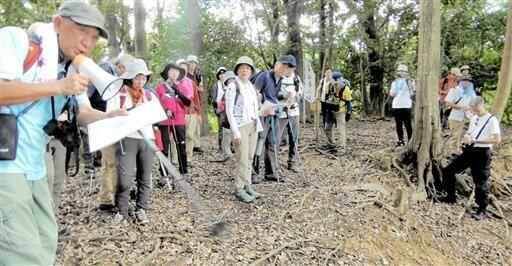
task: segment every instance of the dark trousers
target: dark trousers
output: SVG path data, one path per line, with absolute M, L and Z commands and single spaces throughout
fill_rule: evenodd
M 221 120 L 219 116 L 217 116 L 218 128 L 218 146 L 220 151 L 222 151 L 223 135 L 222 125 Z
M 278 175 L 278 171 L 277 150 L 277 146 L 281 142 L 277 138 L 276 116 L 270 115 L 266 117 L 265 116 L 264 120 L 262 136 L 264 140 L 265 150 L 265 157 L 264 161 L 265 167 L 265 178 L 276 178 Z
M 120 214 L 126 216 L 128 212 L 130 190 L 135 176 L 137 185 L 137 191 L 136 208 L 147 210 L 149 206 L 151 176 L 151 172 L 153 163 L 154 152 L 143 139 L 125 138 L 121 142 L 121 144 L 117 144 L 116 151 L 116 158 L 118 174 L 115 197 L 115 204 L 118 208 Z
M 396 130 L 398 138 L 399 141 L 403 141 L 404 139 L 403 125 L 405 125 L 406 130 L 408 139 L 410 140 L 413 132 L 411 118 L 412 113 L 411 112 L 411 108 L 396 108 L 398 109 L 393 109 L 393 112 L 396 124 Z
M 469 167 L 472 175 L 475 186 L 475 201 L 481 210 L 485 210 L 489 202 L 490 184 L 489 186 L 488 179 L 490 175 L 491 153 L 491 149 L 488 148 L 473 147 L 465 150 L 451 162 L 448 166 L 443 169 L 443 182 L 448 198 L 455 199 L 455 181 L 456 183 L 455 175 L 465 170 Z
M 161 132 L 163 148 L 163 154 L 167 157 L 169 157 L 171 145 L 171 136 L 175 140 L 178 158 L 179 166 L 179 170 L 181 174 L 187 174 L 187 165 L 186 142 L 185 143 L 186 136 L 186 132 L 185 125 L 178 125 L 172 126 L 158 125 L 159 129 Z M 163 175 L 162 169 L 160 167 L 160 174 Z
M 85 167 L 89 169 L 94 169 L 94 167 L 98 167 L 101 166 L 102 155 L 100 150 L 96 151 L 97 152 L 91 153 L 89 151 L 89 143 L 88 134 L 80 130 L 83 147 L 84 147 L 82 155 L 83 159 L 84 159 Z

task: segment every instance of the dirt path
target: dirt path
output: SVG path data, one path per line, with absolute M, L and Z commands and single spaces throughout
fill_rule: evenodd
M 69 179 L 63 191 L 63 207 L 59 221 L 72 226 L 73 234 L 61 240 L 64 245 L 57 264 L 161 264 L 236 265 L 253 263 L 291 265 L 347 264 L 352 265 L 378 264 L 383 265 L 431 265 L 512 264 L 512 241 L 505 238 L 506 227 L 502 220 L 493 218 L 477 223 L 467 214 L 461 219 L 457 218 L 464 210 L 465 197 L 457 206 L 425 202 L 414 205 L 403 213 L 392 207 L 398 188 L 405 185 L 395 170 L 383 171 L 364 154 L 394 145 L 394 126 L 392 122 L 379 120 L 352 121 L 348 124 L 348 155 L 334 159 L 309 149 L 303 153 L 304 170 L 310 185 L 303 188 L 301 175 L 284 170 L 281 174 L 286 178 L 285 184 L 265 183 L 255 186 L 265 196 L 251 205 L 242 203 L 233 196 L 234 186 L 231 175 L 231 166 L 208 161 L 220 159 L 215 150 L 217 146 L 215 136 L 202 139 L 209 153 L 194 157 L 190 173 L 193 186 L 213 211 L 228 223 L 227 234 L 221 238 L 209 236 L 208 224 L 193 209 L 183 193 L 155 187 L 151 195 L 150 226 L 137 226 L 131 221 L 120 229 L 108 229 L 113 214 L 98 211 L 96 198 L 99 188 L 99 179 L 94 180 L 91 212 L 87 212 L 89 199 L 86 195 L 89 182 L 84 176 Z M 313 128 L 308 125 L 302 129 L 302 145 L 313 144 Z M 286 155 L 282 153 L 279 157 L 283 166 L 286 162 Z M 511 198 L 499 198 L 503 202 L 510 203 Z M 503 171 L 512 171 L 511 166 Z

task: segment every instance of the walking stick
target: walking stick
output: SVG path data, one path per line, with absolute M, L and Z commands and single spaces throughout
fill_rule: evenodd
M 309 185 L 309 183 L 306 178 L 303 168 L 302 159 L 301 161 L 300 153 L 297 142 L 298 138 L 298 131 L 297 134 L 294 133 L 289 114 L 287 112 L 288 120 L 288 126 L 291 133 L 292 139 L 292 140 L 295 144 L 295 146 L 297 149 L 297 156 L 299 164 L 301 174 L 303 181 L 303 186 L 305 187 Z
M 196 211 L 210 223 L 213 236 L 217 236 L 224 232 L 226 228 L 226 224 L 224 220 L 221 220 L 206 206 L 201 197 L 192 187 L 178 170 L 162 152 L 158 150 L 158 149 L 154 142 L 142 131 L 144 130 L 139 130 L 139 132 L 149 147 L 154 151 L 156 155 L 167 169 L 169 172 L 177 182 L 181 189 L 185 192 L 188 199 L 189 199 Z

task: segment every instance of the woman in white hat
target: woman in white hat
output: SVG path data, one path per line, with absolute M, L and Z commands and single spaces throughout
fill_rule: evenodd
M 116 148 L 116 160 L 118 176 L 115 197 L 115 205 L 118 209 L 118 213 L 115 215 L 111 225 L 112 228 L 119 228 L 127 218 L 129 205 L 130 189 L 135 177 L 137 182 L 137 192 L 135 216 L 138 224 L 145 224 L 149 222 L 146 212 L 149 206 L 151 174 L 154 152 L 147 144 L 138 132 L 134 132 L 120 141 Z M 145 88 L 151 73 L 142 59 L 135 59 L 126 64 L 126 72 L 119 77 L 123 79 L 125 86 L 121 91 L 119 95 L 108 102 L 107 109 L 130 109 L 146 102 L 154 100 L 158 101 L 157 96 Z M 154 135 L 151 124 L 143 129 L 145 136 L 151 136 L 154 140 Z
M 396 129 L 398 140 L 396 146 L 405 146 L 403 127 L 405 125 L 408 141 L 412 138 L 413 129 L 412 126 L 412 106 L 413 104 L 412 99 L 415 88 L 415 82 L 409 77 L 408 68 L 406 65 L 401 64 L 397 66 L 396 74 L 396 78 L 391 85 L 390 96 L 393 97 L 392 107 L 396 125 Z
M 262 131 L 263 129 L 259 119 L 258 102 L 256 92 L 253 86 L 249 80 L 254 70 L 252 59 L 246 56 L 242 56 L 237 61 L 234 71 L 237 76 L 234 81 L 228 85 L 226 93 L 226 113 L 234 139 L 236 167 L 235 174 L 235 180 L 236 196 L 244 202 L 251 203 L 255 199 L 261 197 L 261 194 L 255 191 L 252 187 L 251 177 L 252 169 L 252 162 L 256 147 L 258 132 Z

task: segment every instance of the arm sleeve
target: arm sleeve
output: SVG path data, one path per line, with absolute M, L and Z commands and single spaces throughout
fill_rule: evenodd
M 20 28 L 12 27 L 7 27 L 0 29 L 0 42 L 1 46 L 0 53 L 0 79 L 12 80 L 21 79 L 23 72 L 23 64 L 26 56 L 28 52 L 28 37 L 25 31 Z
M 396 82 L 397 81 L 393 81 L 391 85 L 390 94 L 393 98 L 394 97 L 397 95 Z
M 446 102 L 454 103 L 455 99 L 454 98 L 455 91 L 453 87 L 452 89 L 449 89 L 448 93 L 445 99 Z
M 263 72 L 258 75 L 254 84 L 254 87 L 256 91 L 260 92 L 265 89 L 264 88 L 266 84 L 267 80 L 267 73 L 265 72 Z
M 182 92 L 187 88 L 185 88 L 180 84 L 179 86 L 178 84 L 178 89 L 175 91 L 177 91 L 178 97 L 183 103 L 187 107 L 191 105 L 191 100 Z
M 489 125 L 491 134 L 501 134 L 501 131 L 498 120 L 496 117 L 492 117 L 490 121 L 489 120 Z
M 230 125 L 231 130 L 233 134 L 233 139 L 241 138 L 241 134 L 238 129 L 234 116 L 234 107 L 236 95 L 236 88 L 234 83 L 232 83 L 227 87 L 226 94 L 226 115 Z

